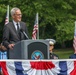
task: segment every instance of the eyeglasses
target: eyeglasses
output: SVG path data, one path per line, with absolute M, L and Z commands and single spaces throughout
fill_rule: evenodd
M 51 45 L 49 46 L 53 46 L 55 45 Z
M 15 14 L 13 15 L 22 16 L 22 14 L 21 14 Z

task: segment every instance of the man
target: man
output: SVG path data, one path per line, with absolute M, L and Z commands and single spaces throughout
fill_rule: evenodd
M 6 50 L 7 50 L 2 44 L 1 42 L 0 47 L 0 59 L 7 59 L 7 54 Z
M 69 59 L 76 59 L 76 50 L 73 55 L 72 53 L 69 57 Z
M 76 59 L 76 53 L 71 55 L 70 54 L 69 59 Z
M 50 55 L 50 59 L 58 59 L 59 57 L 55 54 L 53 52 L 55 41 L 56 40 L 50 39 L 49 42 L 49 47 Z
M 7 54 L 6 50 L 7 50 L 2 44 L 1 42 L 0 47 L 0 59 L 7 59 Z M 3 75 L 1 66 L 1 62 L 0 65 L 0 75 Z
M 7 57 L 10 58 L 8 56 L 9 55 L 9 50 L 13 50 L 14 46 L 18 42 L 22 40 L 25 40 L 28 39 L 28 30 L 27 30 L 27 27 L 25 23 L 21 21 L 21 18 L 22 18 L 22 13 L 21 13 L 20 9 L 15 7 L 15 8 L 14 8 L 11 10 L 12 22 L 10 22 L 4 26 L 4 29 L 3 29 L 3 42 L 2 43 L 3 43 L 3 45 L 7 48 Z M 13 52 L 14 55 L 14 52 Z M 24 33 L 26 33 L 24 34 Z M 27 34 L 25 35 L 25 34 Z M 27 36 L 26 35 L 27 35 Z
M 15 7 L 15 9 L 14 7 L 11 11 L 12 20 L 13 18 L 12 22 L 10 22 L 6 25 L 4 26 L 3 33 L 3 44 L 7 49 L 11 49 L 12 50 L 15 44 L 16 43 L 20 41 L 25 39 L 25 40 L 29 38 L 27 37 L 22 33 L 25 32 L 28 37 L 28 31 L 25 23 L 21 21 L 22 15 L 21 11 L 20 10 L 20 9 Z

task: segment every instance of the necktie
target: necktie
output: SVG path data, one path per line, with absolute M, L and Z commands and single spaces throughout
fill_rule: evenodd
M 20 30 L 18 23 L 17 24 L 17 34 L 18 34 L 20 39 L 21 39 L 21 35 Z

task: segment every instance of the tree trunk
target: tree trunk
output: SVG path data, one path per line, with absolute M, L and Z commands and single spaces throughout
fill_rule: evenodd
M 62 48 L 66 48 L 65 42 L 62 42 L 61 46 Z

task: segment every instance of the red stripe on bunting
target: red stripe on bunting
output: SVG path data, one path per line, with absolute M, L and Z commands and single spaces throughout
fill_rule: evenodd
M 76 61 L 74 61 L 74 68 L 72 72 L 71 71 L 70 75 L 76 75 Z
M 2 61 L 1 63 L 1 67 L 3 72 L 3 75 L 9 75 L 6 67 L 6 62 Z
M 38 62 L 30 62 L 31 66 L 31 68 L 39 70 L 46 70 L 51 69 L 55 67 L 55 65 L 51 62 L 40 61 Z

